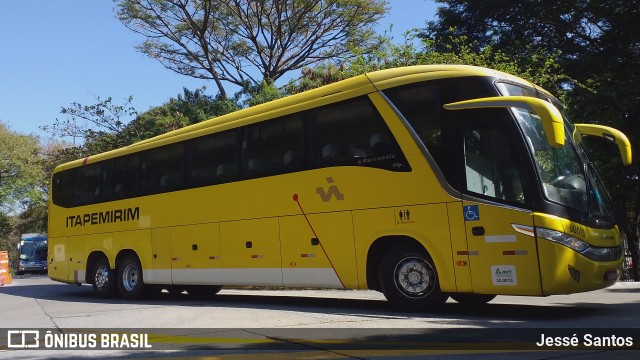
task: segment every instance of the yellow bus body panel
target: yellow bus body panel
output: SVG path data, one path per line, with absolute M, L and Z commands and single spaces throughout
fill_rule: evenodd
M 68 237 L 48 237 L 48 244 L 49 249 L 48 254 L 49 259 L 48 268 L 48 276 L 52 279 L 64 282 L 68 282 L 68 271 L 67 248 Z
M 539 239 L 538 244 L 540 256 L 540 268 L 542 279 L 543 291 L 545 295 L 564 294 L 589 291 L 599 289 L 613 285 L 615 280 L 605 280 L 605 272 L 610 271 L 617 271 L 618 277 L 621 273 L 623 257 L 615 261 L 595 262 L 567 247 L 544 239 Z M 577 238 L 597 247 L 612 247 L 621 246 L 618 227 L 611 229 L 593 229 L 556 216 L 539 213 L 534 214 L 536 226 L 559 231 Z M 570 270 L 580 272 L 579 282 L 572 278 Z
M 359 279 L 366 279 L 366 261 L 369 249 L 374 241 L 383 237 L 393 237 L 404 236 L 418 240 L 423 247 L 428 251 L 438 271 L 441 291 L 452 292 L 457 291 L 452 260 L 451 244 L 448 223 L 447 204 L 420 205 L 414 204 L 403 206 L 396 206 L 380 209 L 353 211 L 356 242 L 357 256 L 359 267 Z M 401 210 L 405 215 L 408 210 L 410 214 L 408 220 L 406 216 L 400 217 Z M 362 283 L 361 288 L 367 288 L 367 283 Z

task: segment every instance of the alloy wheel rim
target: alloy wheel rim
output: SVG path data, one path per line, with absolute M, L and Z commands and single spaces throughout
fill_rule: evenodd
M 138 274 L 139 276 L 138 269 L 132 264 L 128 264 L 123 270 L 123 284 L 124 288 L 128 291 L 133 291 L 137 287 L 138 281 Z
M 97 270 L 96 271 L 94 280 L 95 284 L 98 288 L 105 288 L 109 281 L 109 270 L 107 267 L 103 265 L 104 266 L 99 266 Z

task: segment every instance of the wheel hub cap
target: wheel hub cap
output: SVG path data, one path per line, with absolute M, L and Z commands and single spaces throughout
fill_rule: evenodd
M 424 292 L 430 288 L 432 284 L 430 267 L 420 259 L 410 258 L 403 261 L 398 265 L 396 273 L 396 283 L 402 291 L 412 296 L 418 296 L 423 295 Z
M 132 291 L 136 288 L 138 281 L 138 271 L 135 266 L 131 265 L 127 265 L 123 270 L 123 284 L 124 288 L 128 291 Z
M 98 288 L 102 288 L 108 284 L 109 278 L 109 269 L 104 266 L 100 266 L 96 271 L 95 278 L 95 284 Z

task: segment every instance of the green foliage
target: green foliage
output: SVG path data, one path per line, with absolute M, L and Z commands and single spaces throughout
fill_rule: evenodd
M 28 207 L 17 216 L 17 224 L 15 224 L 15 228 L 18 234 L 31 233 L 47 233 L 48 227 L 48 203 L 44 200 L 39 202 L 30 204 Z
M 2 212 L 0 212 L 0 251 L 8 251 L 11 267 L 15 269 L 15 265 L 17 257 L 17 239 L 15 235 L 13 235 L 14 231 L 12 220 L 9 216 Z
M 41 149 L 37 137 L 30 135 L 21 135 L 12 131 L 4 124 L 0 122 L 0 211 L 12 213 L 33 202 L 37 202 L 46 197 L 45 174 L 42 169 L 42 158 Z
M 252 91 L 255 94 L 249 98 L 245 102 L 245 104 L 250 107 L 256 105 L 264 103 L 281 98 L 283 95 L 282 91 L 273 84 L 273 82 L 268 82 L 264 81 L 257 89 Z
M 84 105 L 77 103 L 72 103 L 70 107 L 62 108 L 61 113 L 68 117 L 63 121 L 57 119 L 53 126 L 42 128 L 57 137 L 73 136 L 74 145 L 65 147 L 58 147 L 49 151 L 49 158 L 53 160 L 47 167 L 49 174 L 53 170 L 52 163 L 60 163 L 112 150 L 214 117 L 234 111 L 240 108 L 236 101 L 219 96 L 214 97 L 204 94 L 205 88 L 192 91 L 184 88 L 183 93 L 163 104 L 140 114 L 131 106 L 132 97 L 127 98 L 124 104 L 115 104 L 110 97 L 105 100 L 96 97 L 97 103 L 90 105 Z M 77 144 L 75 139 L 82 139 L 81 143 Z M 126 119 L 135 116 L 131 121 Z
M 130 144 L 162 134 L 174 130 L 234 111 L 240 108 L 236 101 L 224 97 L 220 95 L 214 97 L 204 94 L 205 88 L 197 89 L 193 91 L 183 88 L 183 94 L 179 94 L 176 98 L 172 98 L 163 105 L 152 108 L 136 117 L 124 130 L 120 135 Z
M 129 96 L 123 104 L 116 104 L 110 96 L 104 100 L 95 96 L 96 103 L 89 105 L 85 105 L 75 102 L 69 106 L 61 108 L 60 114 L 65 115 L 64 119 L 56 119 L 52 125 L 40 127 L 44 131 L 49 132 L 54 138 L 72 138 L 73 146 L 79 148 L 78 155 L 85 156 L 109 150 L 127 145 L 126 139 L 115 135 L 123 132 L 129 119 L 137 114 L 132 105 L 133 98 Z
M 0 239 L 4 240 L 8 239 L 13 229 L 10 218 L 9 216 L 2 212 L 0 212 Z M 4 249 L 0 244 L 0 250 L 4 250 Z
M 543 49 L 530 46 L 526 48 L 523 57 L 516 58 L 492 45 L 488 45 L 480 48 L 466 37 L 454 38 L 448 38 L 446 42 L 433 40 L 422 37 L 418 39 L 415 35 L 407 34 L 403 43 L 395 44 L 390 37 L 378 37 L 380 45 L 375 51 L 365 53 L 354 51 L 357 55 L 352 59 L 338 63 L 324 63 L 314 68 L 307 68 L 303 70 L 301 78 L 291 82 L 286 86 L 287 93 L 296 93 L 372 71 L 404 66 L 435 64 L 459 64 L 481 66 L 490 68 L 520 76 L 541 86 L 557 90 L 556 94 L 561 97 L 564 93 L 561 86 L 567 79 L 559 70 L 559 66 L 554 60 L 554 56 Z

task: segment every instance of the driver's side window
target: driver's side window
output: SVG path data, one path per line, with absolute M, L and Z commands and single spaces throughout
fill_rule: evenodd
M 463 131 L 464 158 L 466 185 L 466 190 L 472 193 L 512 203 L 525 203 L 525 196 L 524 192 L 525 186 L 522 167 L 518 160 L 513 143 L 509 141 L 508 134 L 503 124 L 496 122 L 467 125 Z

